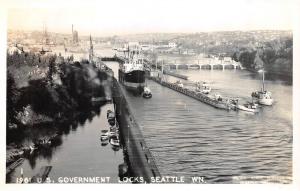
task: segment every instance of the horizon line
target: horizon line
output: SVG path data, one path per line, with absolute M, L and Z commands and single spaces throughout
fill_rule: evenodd
M 148 31 L 142 32 L 129 32 L 114 34 L 107 34 L 111 32 L 103 32 L 101 35 L 101 32 L 97 34 L 91 35 L 94 36 L 104 36 L 102 37 L 117 36 L 135 35 L 146 34 L 189 34 L 206 33 L 225 32 L 243 32 L 262 31 L 281 31 L 292 32 L 292 34 L 294 30 L 292 29 L 273 29 L 269 28 L 271 29 L 243 29 L 223 30 L 212 30 L 204 31 L 206 30 L 200 31 L 185 31 L 179 32 L 181 31 L 176 32 L 172 31 L 173 32 L 163 31 L 154 31 L 146 32 Z M 21 29 L 11 28 L 7 28 L 7 32 L 10 31 L 15 31 L 32 32 L 36 31 L 39 32 L 43 32 L 43 30 L 41 29 Z M 61 32 L 47 31 L 49 33 L 54 33 L 66 35 L 72 35 L 70 31 L 70 33 L 65 32 Z M 91 34 L 81 34 L 83 35 L 78 35 L 81 36 L 88 36 Z M 77 30 L 79 34 L 80 34 L 80 31 Z

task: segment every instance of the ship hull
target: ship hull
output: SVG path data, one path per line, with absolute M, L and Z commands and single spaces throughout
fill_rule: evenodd
M 140 93 L 142 92 L 145 85 L 145 71 L 139 70 L 135 70 L 128 73 L 126 73 L 121 70 L 119 70 L 119 82 L 124 85 L 126 89 L 133 91 L 140 92 Z

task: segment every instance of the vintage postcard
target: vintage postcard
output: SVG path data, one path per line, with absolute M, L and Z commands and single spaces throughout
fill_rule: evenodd
M 5 167 L 1 175 L 6 186 L 21 184 L 88 184 L 99 185 L 147 183 L 154 184 L 179 184 L 203 186 L 208 185 L 248 185 L 282 187 L 287 190 L 293 190 L 297 180 L 295 166 L 296 154 L 295 117 L 298 110 L 295 100 L 296 87 L 295 76 L 297 68 L 295 64 L 297 31 L 294 24 L 295 10 L 299 3 L 291 0 L 232 0 L 140 1 L 136 0 L 86 1 L 29 0 L 25 1 L 4 1 L 3 46 L 1 55 L 4 83 L 2 92 L 6 106 L 3 113 L 3 151 L 2 160 Z

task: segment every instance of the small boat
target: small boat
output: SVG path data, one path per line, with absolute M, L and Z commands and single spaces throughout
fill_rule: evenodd
M 262 105 L 266 105 L 269 106 L 273 104 L 274 100 L 273 100 L 271 92 L 265 90 L 264 79 L 264 70 L 262 70 L 258 71 L 263 73 L 262 78 L 262 86 L 261 91 L 256 91 L 251 93 L 252 98 L 260 104 Z
M 110 129 L 110 131 L 117 131 L 118 128 L 115 126 L 111 126 Z
M 107 130 L 101 130 L 102 133 L 107 133 L 109 131 Z
M 110 139 L 110 143 L 112 146 L 119 147 L 120 145 L 119 139 L 116 137 L 114 137 Z
M 179 80 L 174 83 L 179 87 L 183 88 L 183 83 Z
M 219 102 L 222 102 L 223 100 L 222 96 L 218 93 L 217 92 L 214 96 L 214 99 Z
M 117 136 L 117 132 L 115 131 L 110 131 L 108 134 L 109 137 Z
M 113 118 L 114 119 L 109 119 L 108 122 L 111 126 L 114 126 L 115 124 L 115 119 Z
M 107 114 L 107 118 L 108 120 L 112 120 L 113 119 L 114 121 L 115 117 L 115 113 L 113 112 L 111 112 Z
M 237 107 L 236 105 L 237 109 L 249 112 L 257 113 L 258 111 L 256 106 L 251 104 L 252 103 L 248 103 L 241 105 L 237 105 Z
M 255 91 L 257 92 L 252 92 L 251 96 L 253 96 L 251 97 L 259 103 L 259 104 L 264 105 L 270 106 L 272 105 L 274 100 L 273 100 L 271 92 L 267 91 Z
M 110 110 L 107 112 L 107 116 L 108 122 L 111 126 L 113 126 L 115 125 L 115 113 Z
M 110 113 L 113 113 L 113 111 L 109 110 L 107 110 L 107 118 L 108 118 Z
M 248 102 L 248 103 L 242 105 L 238 104 L 238 99 L 234 99 L 236 100 L 231 100 L 231 102 L 233 105 L 233 106 L 235 109 L 244 111 L 256 113 L 259 112 L 258 107 L 258 105 L 252 102 Z
M 199 92 L 206 94 L 209 94 L 211 91 L 211 86 L 206 82 L 202 82 L 202 84 L 199 82 L 197 82 L 196 85 L 196 90 L 194 91 Z
M 143 97 L 146 98 L 151 98 L 152 96 L 152 95 L 151 91 L 149 87 L 145 86 L 144 89 L 143 93 L 142 94 Z
M 101 142 L 102 141 L 104 141 L 108 140 L 109 136 L 109 134 L 107 132 L 106 134 L 102 134 L 100 137 Z

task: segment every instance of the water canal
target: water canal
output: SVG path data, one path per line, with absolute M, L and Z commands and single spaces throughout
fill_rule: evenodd
M 144 99 L 127 92 L 126 96 L 131 106 L 136 119 L 142 129 L 146 142 L 155 158 L 162 176 L 183 176 L 186 182 L 191 182 L 193 176 L 203 176 L 206 183 L 241 183 L 246 181 L 287 183 L 291 183 L 292 169 L 292 86 L 281 80 L 267 80 L 266 85 L 267 89 L 271 91 L 276 102 L 272 107 L 261 107 L 260 113 L 255 115 L 251 113 L 219 110 L 148 80 L 147 83 L 153 94 L 152 99 Z M 212 93 L 217 92 L 224 96 L 237 97 L 245 101 L 250 99 L 251 92 L 260 88 L 261 83 L 260 76 L 244 70 L 227 70 L 223 71 L 217 70 L 213 71 L 207 70 L 178 70 L 183 74 L 189 76 L 189 82 L 182 81 L 185 85 L 198 81 L 210 81 L 213 89 Z M 117 63 L 108 62 L 109 66 L 117 73 Z M 167 77 L 168 82 L 178 80 L 173 77 Z
M 31 158 L 25 159 L 22 165 L 16 168 L 9 176 L 9 182 L 16 182 L 21 176 L 21 171 L 23 171 L 23 178 L 30 178 L 37 174 L 42 166 L 52 166 L 52 170 L 50 171 L 49 178 L 56 183 L 71 183 L 75 181 L 74 177 L 109 177 L 109 181 L 106 179 L 104 183 L 115 183 L 119 181 L 118 170 L 118 166 L 124 162 L 123 153 L 123 149 L 116 150 L 109 144 L 102 144 L 100 140 L 101 130 L 109 130 L 109 125 L 107 121 L 106 114 L 106 110 L 113 110 L 113 104 L 107 104 L 100 107 L 99 110 L 83 120 L 78 125 L 74 124 L 70 127 L 67 126 L 68 132 L 63 132 L 61 139 L 61 144 L 48 151 L 42 151 L 42 153 L 35 153 Z
M 271 91 L 276 102 L 273 106 L 261 108 L 259 114 L 254 115 L 250 113 L 219 110 L 160 85 L 148 79 L 147 83 L 153 94 L 152 99 L 145 99 L 125 91 L 129 104 L 145 138 L 147 144 L 156 160 L 159 169 L 162 176 L 183 176 L 186 183 L 191 182 L 191 176 L 203 176 L 206 183 L 240 183 L 247 181 L 290 183 L 292 174 L 292 87 L 283 80 L 270 80 L 266 79 L 266 88 Z M 16 178 L 20 176 L 21 168 L 25 177 L 31 177 L 39 172 L 41 167 L 47 165 L 53 166 L 49 176 L 52 180 L 56 180 L 60 177 L 109 176 L 111 182 L 118 182 L 118 166 L 124 162 L 122 150 L 114 151 L 110 145 L 101 145 L 100 138 L 101 130 L 109 128 L 106 117 L 106 111 L 113 108 L 110 103 L 100 107 L 98 111 L 78 124 L 68 127 L 69 131 L 62 134 L 62 143 L 47 153 L 42 153 L 25 160 L 9 177 L 10 182 L 15 182 Z M 251 92 L 260 88 L 260 76 L 243 70 L 213 70 L 178 70 L 179 73 L 189 76 L 189 81 L 183 81 L 187 86 L 197 81 L 208 81 L 212 83 L 213 93 L 217 92 L 224 96 L 237 97 L 244 101 L 249 100 Z M 118 62 L 106 62 L 113 70 L 117 79 Z M 167 77 L 167 81 L 174 82 L 178 79 L 172 77 Z

